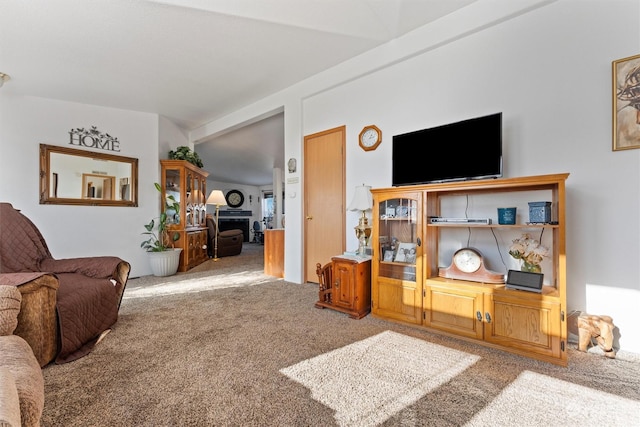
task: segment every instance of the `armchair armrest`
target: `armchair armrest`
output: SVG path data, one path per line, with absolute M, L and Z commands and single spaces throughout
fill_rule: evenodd
M 58 259 L 45 259 L 40 262 L 40 271 L 55 273 L 77 273 L 94 278 L 112 278 L 119 263 L 123 262 L 121 258 L 104 256 L 106 257 L 89 257 Z
M 41 270 L 54 273 L 77 273 L 94 278 L 106 278 L 116 280 L 116 284 L 118 299 L 118 309 L 119 309 L 131 268 L 129 263 L 117 257 L 105 256 L 100 257 L 87 257 L 60 259 L 46 259 L 41 262 L 40 266 Z
M 123 295 L 128 279 L 130 272 L 131 267 L 129 263 L 125 261 L 121 261 L 117 266 L 113 276 L 118 283 L 118 296 L 119 300 L 118 305 L 118 310 L 119 310 Z
M 17 426 L 21 426 L 21 417 L 19 399 L 17 388 L 14 377 L 8 368 L 0 366 L 0 425 Z
M 56 310 L 57 290 L 59 286 L 57 279 L 53 274 L 41 274 L 36 278 L 17 286 L 22 296 L 21 308 L 18 314 L 18 324 L 14 334 L 23 338 L 32 349 L 40 366 L 44 366 L 53 360 L 57 352 L 57 319 Z M 11 273 L 7 276 L 23 274 L 21 273 Z

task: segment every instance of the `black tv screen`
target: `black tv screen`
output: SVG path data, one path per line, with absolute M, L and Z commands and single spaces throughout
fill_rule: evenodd
M 392 185 L 397 186 L 463 180 L 502 177 L 502 113 L 488 115 L 393 136 L 392 143 Z

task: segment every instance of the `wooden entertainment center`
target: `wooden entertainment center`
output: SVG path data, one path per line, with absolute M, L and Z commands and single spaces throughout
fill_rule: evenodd
M 566 342 L 567 336 L 565 222 L 565 182 L 569 174 L 549 175 L 417 185 L 372 190 L 374 202 L 372 242 L 373 250 L 371 287 L 373 316 L 426 328 L 518 354 L 564 366 L 567 362 Z M 547 233 L 552 240 L 549 249 L 550 271 L 544 271 L 545 283 L 541 293 L 507 289 L 504 283 L 493 283 L 445 278 L 439 276 L 439 269 L 448 265 L 445 243 L 457 242 L 457 249 L 464 247 L 467 242 L 455 238 L 460 233 L 488 233 L 489 238 L 503 233 L 508 236 L 518 233 Z M 553 218 L 547 223 L 528 223 L 522 220 L 512 225 L 453 223 L 431 223 L 428 219 L 443 216 L 443 207 L 452 200 L 470 201 L 494 212 L 499 206 L 495 200 L 506 197 L 523 198 L 532 201 L 542 197 L 552 202 Z M 508 253 L 508 248 L 501 247 L 501 252 Z M 466 217 L 462 211 L 459 217 Z

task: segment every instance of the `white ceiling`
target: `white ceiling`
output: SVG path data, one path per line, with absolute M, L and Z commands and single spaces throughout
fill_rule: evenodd
M 167 117 L 187 131 L 245 106 L 437 19 L 477 0 L 110 0 L 0 0 L 0 71 L 12 76 L 0 92 L 41 97 L 158 114 Z M 196 145 L 212 180 L 256 185 L 271 184 L 273 167 L 284 167 L 282 119 L 281 115 L 224 135 L 213 141 Z

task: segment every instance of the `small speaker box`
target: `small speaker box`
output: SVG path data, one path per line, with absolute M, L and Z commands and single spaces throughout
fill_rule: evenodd
M 532 292 L 541 293 L 544 275 L 540 273 L 536 273 L 513 270 L 509 270 L 508 273 L 505 287 L 509 289 L 514 289 Z
M 534 223 L 547 223 L 551 222 L 551 202 L 529 202 L 529 222 Z

